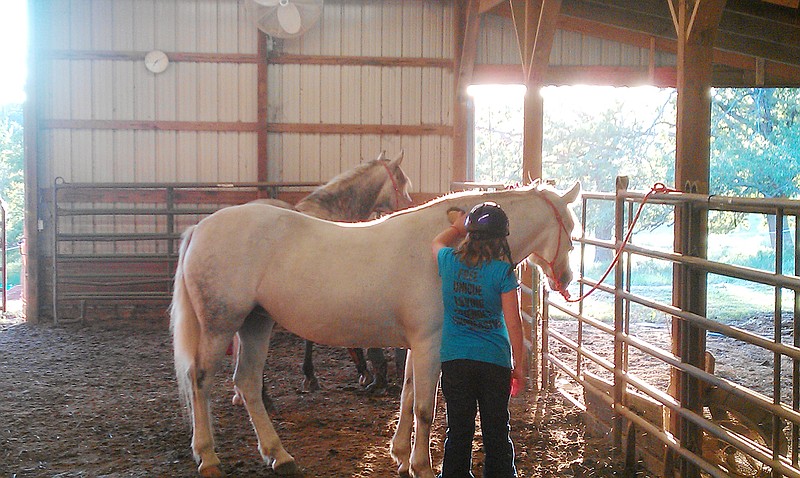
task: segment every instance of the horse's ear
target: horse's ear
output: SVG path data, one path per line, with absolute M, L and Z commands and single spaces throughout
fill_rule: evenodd
M 399 167 L 399 166 L 403 159 L 404 154 L 404 150 L 401 149 L 398 155 L 391 161 L 390 166 L 395 167 Z
M 581 191 L 581 187 L 580 182 L 576 182 L 571 189 L 562 196 L 566 203 L 570 204 L 576 201 Z
M 384 160 L 388 159 L 386 157 L 386 151 L 384 150 L 383 149 L 377 158 L 378 161 Z

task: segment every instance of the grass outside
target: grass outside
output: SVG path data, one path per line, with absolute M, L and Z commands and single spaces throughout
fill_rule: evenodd
M 707 318 L 726 324 L 736 324 L 753 318 L 773 314 L 775 307 L 775 290 L 771 287 L 743 281 L 721 281 L 709 280 L 707 292 Z M 597 291 L 584 301 L 584 314 L 607 323 L 613 323 L 614 305 L 613 295 Z M 648 300 L 667 305 L 672 304 L 672 286 L 667 284 L 633 286 L 630 292 Z M 631 309 L 631 321 L 644 322 L 662 322 L 670 319 L 668 315 L 633 303 Z M 792 312 L 794 306 L 795 294 L 790 290 L 782 290 L 781 295 L 782 313 Z M 551 317 L 556 319 L 567 317 L 551 308 Z M 579 294 L 576 287 L 572 292 L 573 298 Z

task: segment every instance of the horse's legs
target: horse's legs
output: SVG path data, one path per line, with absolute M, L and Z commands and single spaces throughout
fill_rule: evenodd
M 367 351 L 367 359 L 372 363 L 373 373 L 373 381 L 365 387 L 367 392 L 376 394 L 381 393 L 385 390 L 388 384 L 388 371 L 387 362 L 382 348 L 369 348 Z
M 192 448 L 195 461 L 199 464 L 198 471 L 202 477 L 212 477 L 223 476 L 219 467 L 220 461 L 214 450 L 213 428 L 210 405 L 210 391 L 213 384 L 213 378 L 220 365 L 220 361 L 231 339 L 231 335 L 212 335 L 202 332 L 198 346 L 198 354 L 192 374 L 192 384 L 191 405 L 193 424 Z
M 240 344 L 239 341 L 238 332 L 234 337 L 232 341 L 231 347 L 232 351 L 232 358 L 234 365 L 238 364 L 239 348 Z M 232 403 L 235 405 L 243 405 L 243 399 L 240 392 L 234 384 L 234 394 L 232 398 Z
M 301 392 L 306 393 L 316 391 L 320 389 L 320 386 L 315 374 L 313 362 L 313 352 L 314 342 L 307 340 L 305 342 L 305 352 L 303 366 L 302 371 L 303 369 L 304 379 L 301 388 Z
M 413 405 L 414 399 L 412 355 L 409 350 L 406 356 L 404 379 L 401 395 L 401 401 L 400 414 L 396 430 L 390 445 L 390 454 L 398 465 L 398 474 L 403 475 L 408 475 L 410 468 L 411 440 L 413 425 Z
M 430 433 L 436 405 L 436 392 L 441 368 L 440 357 L 438 350 L 440 340 L 436 340 L 434 345 L 427 345 L 427 352 L 415 353 L 413 361 L 413 377 L 414 399 L 413 403 L 415 423 L 415 436 L 411 456 L 411 470 L 413 475 L 418 478 L 434 478 L 431 464 L 430 447 Z
M 407 349 L 400 347 L 395 347 L 394 350 L 395 361 L 396 375 L 400 382 L 404 382 L 404 374 L 406 359 Z
M 278 474 L 292 474 L 298 471 L 293 457 L 284 449 L 267 413 L 262 399 L 263 371 L 269 348 L 269 342 L 274 322 L 270 317 L 258 314 L 249 314 L 239 331 L 240 350 L 239 357 L 234 375 L 234 383 L 243 397 L 245 405 L 258 438 L 258 448 L 265 462 L 271 466 Z
M 370 373 L 368 369 L 363 348 L 348 348 L 347 350 L 350 357 L 356 367 L 359 377 L 358 382 L 360 386 L 366 386 L 371 380 Z

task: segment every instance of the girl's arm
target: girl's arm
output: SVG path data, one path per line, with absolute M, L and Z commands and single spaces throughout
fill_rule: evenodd
M 455 218 L 452 225 L 438 234 L 432 241 L 432 251 L 434 258 L 436 258 L 440 249 L 450 246 L 455 240 L 466 235 L 466 231 L 464 223 L 466 215 L 462 210 Z
M 518 289 L 501 294 L 501 300 L 505 323 L 508 331 L 512 352 L 512 377 L 520 381 L 520 384 L 523 390 L 526 383 L 526 356 L 523 339 L 523 330 L 522 321 L 519 310 L 518 295 L 517 297 Z

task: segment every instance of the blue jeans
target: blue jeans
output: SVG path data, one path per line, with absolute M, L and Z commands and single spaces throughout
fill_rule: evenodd
M 442 363 L 441 387 L 446 403 L 447 429 L 441 478 L 475 478 L 471 471 L 472 461 L 472 444 L 474 436 L 476 412 L 480 411 L 481 426 L 485 456 L 484 478 L 513 478 L 517 476 L 514 461 L 514 448 L 509 436 L 510 431 L 508 405 L 510 393 L 511 369 L 493 364 L 470 360 L 455 360 Z

